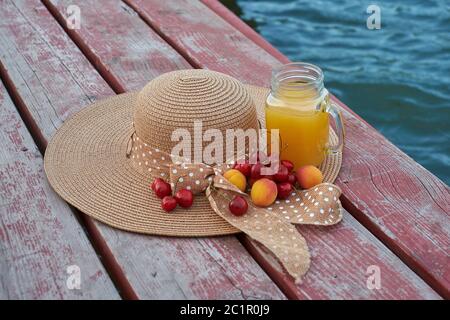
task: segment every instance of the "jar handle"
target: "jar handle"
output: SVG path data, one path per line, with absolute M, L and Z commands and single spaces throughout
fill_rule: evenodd
M 327 105 L 326 111 L 332 116 L 335 122 L 337 131 L 338 139 L 338 143 L 335 145 L 329 147 L 329 151 L 333 153 L 337 153 L 342 152 L 343 147 L 344 143 L 345 134 L 344 125 L 342 114 L 342 113 L 339 106 L 334 103 L 330 101 Z

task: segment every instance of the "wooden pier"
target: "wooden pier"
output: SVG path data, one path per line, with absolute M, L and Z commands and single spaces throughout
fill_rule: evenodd
M 43 155 L 48 140 L 68 117 L 94 101 L 116 94 L 139 89 L 159 74 L 177 69 L 206 68 L 228 74 L 246 83 L 268 87 L 271 69 L 290 61 L 216 0 L 0 0 L 0 271 L 0 299 L 435 299 L 450 298 L 450 190 L 448 186 L 397 148 L 343 103 L 334 98 L 343 110 L 347 133 L 342 168 L 337 181 L 343 192 L 341 200 L 346 211 L 342 223 L 328 228 L 299 226 L 312 251 L 312 266 L 302 284 L 295 284 L 283 271 L 270 254 L 245 235 L 209 238 L 175 238 L 140 235 L 117 230 L 96 221 L 71 207 L 55 194 L 48 183 L 43 170 Z M 66 23 L 68 5 L 78 5 L 81 15 L 81 28 L 69 29 Z M 381 269 L 381 289 L 367 288 L 368 268 L 375 265 Z M 67 286 L 69 266 L 79 266 L 82 280 L 79 290 Z

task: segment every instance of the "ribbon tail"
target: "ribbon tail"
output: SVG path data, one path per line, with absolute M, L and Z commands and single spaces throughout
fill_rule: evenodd
M 229 213 L 228 204 L 236 193 L 234 191 L 215 187 L 213 188 L 209 187 L 206 191 L 206 195 L 214 211 L 232 225 L 263 245 L 272 252 L 289 274 L 295 279 L 297 283 L 301 281 L 301 277 L 308 271 L 310 264 L 310 255 L 306 241 L 294 226 L 288 222 L 281 219 L 276 215 L 266 209 L 254 206 L 249 199 L 248 202 L 249 207 L 245 216 L 237 217 Z
M 303 224 L 327 226 L 335 225 L 341 221 L 343 217 L 343 210 L 339 199 L 341 192 L 340 188 L 330 183 L 322 183 L 308 190 L 294 191 L 288 199 L 278 201 L 269 208 L 273 213 L 285 219 L 293 224 Z

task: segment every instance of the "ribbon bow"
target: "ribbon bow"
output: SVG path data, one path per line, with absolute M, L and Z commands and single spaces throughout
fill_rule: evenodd
M 187 188 L 195 194 L 201 193 L 205 191 L 213 210 L 233 226 L 242 231 L 268 248 L 281 262 L 287 271 L 298 281 L 307 272 L 310 264 L 310 256 L 307 244 L 302 235 L 298 232 L 293 224 L 333 225 L 339 222 L 342 218 L 339 201 L 340 189 L 334 185 L 327 183 L 323 183 L 307 191 L 294 191 L 287 200 L 278 200 L 271 206 L 267 208 L 256 207 L 249 198 L 248 201 L 249 209 L 243 217 L 236 217 L 229 212 L 228 205 L 229 201 L 237 194 L 248 196 L 226 180 L 221 174 L 228 168 L 227 164 L 216 167 L 211 167 L 204 164 L 171 164 L 170 169 L 170 181 L 176 190 Z
M 302 276 L 308 271 L 310 263 L 310 254 L 306 241 L 296 228 L 294 224 L 309 224 L 325 226 L 333 225 L 341 221 L 342 217 L 341 205 L 339 199 L 341 191 L 338 187 L 330 183 L 322 183 L 308 190 L 299 191 L 295 190 L 286 200 L 276 200 L 270 207 L 262 208 L 254 205 L 247 194 L 242 192 L 221 175 L 232 166 L 227 164 L 218 165 L 213 167 L 202 163 L 198 164 L 186 163 L 173 163 L 170 155 L 157 149 L 152 148 L 144 143 L 140 143 L 138 137 L 133 137 L 133 142 L 139 144 L 129 151 L 137 168 L 146 170 L 164 178 L 168 178 L 174 191 L 185 189 L 191 190 L 194 194 L 205 193 L 213 210 L 229 223 L 266 247 L 276 256 L 290 275 L 294 277 L 296 281 L 300 281 Z M 245 215 L 238 217 L 231 214 L 228 208 L 229 201 L 238 193 L 248 199 L 248 210 Z

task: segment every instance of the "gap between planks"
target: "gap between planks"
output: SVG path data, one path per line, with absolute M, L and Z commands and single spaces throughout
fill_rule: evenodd
M 134 10 L 141 20 L 145 23 L 157 34 L 170 46 L 190 64 L 192 68 L 197 69 L 202 69 L 202 66 L 198 63 L 188 54 L 174 41 L 169 37 L 155 24 L 144 16 L 140 12 L 133 2 L 126 0 L 120 0 Z M 51 0 L 40 0 L 46 2 Z
M 126 93 L 126 91 L 122 84 L 117 80 L 107 68 L 103 65 L 101 63 L 90 50 L 86 44 L 79 35 L 75 31 L 70 29 L 67 27 L 65 18 L 61 15 L 57 8 L 52 5 L 49 0 L 40 0 L 54 18 L 72 40 L 73 42 L 80 50 L 85 56 L 94 68 L 98 71 L 101 76 L 108 84 L 116 94 Z

